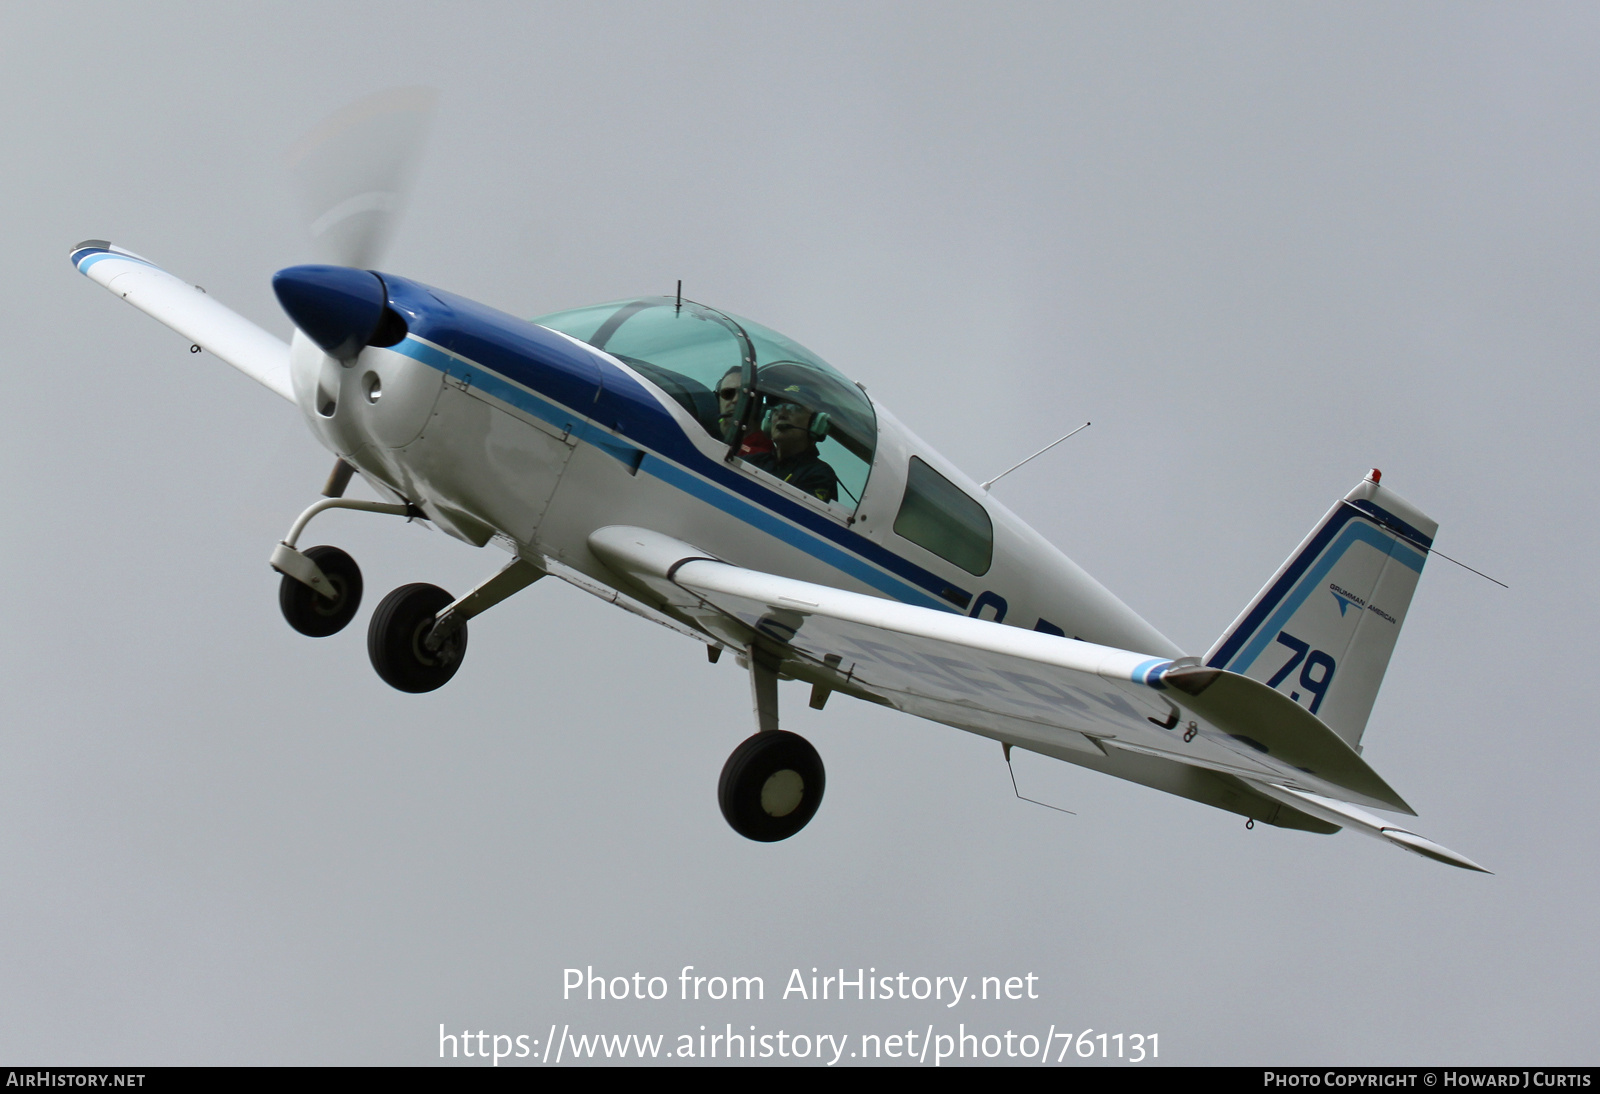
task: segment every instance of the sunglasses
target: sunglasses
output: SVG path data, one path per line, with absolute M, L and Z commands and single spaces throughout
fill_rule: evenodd
M 740 389 L 736 387 L 720 389 L 717 393 L 720 398 L 727 401 L 732 401 L 736 399 L 740 393 Z

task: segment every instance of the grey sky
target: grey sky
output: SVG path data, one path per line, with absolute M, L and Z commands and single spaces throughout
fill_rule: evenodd
M 5 401 L 4 686 L 0 691 L 0 1061 L 37 1063 L 428 1063 L 440 1025 L 542 1037 L 552 1021 L 590 1032 L 687 1033 L 702 1024 L 864 1033 L 941 1027 L 1158 1033 L 1165 1063 L 1596 1062 L 1596 730 L 1582 672 L 1595 661 L 1595 396 L 1600 10 L 1579 5 L 382 4 L 232 6 L 12 5 L 0 26 L 10 397 Z M 722 760 L 752 729 L 743 677 L 691 643 L 548 581 L 474 622 L 466 667 L 438 694 L 405 697 L 376 680 L 358 624 L 326 641 L 299 638 L 279 618 L 267 553 L 320 487 L 329 460 L 292 409 L 72 272 L 68 245 L 101 236 L 143 253 L 280 333 L 269 274 L 307 256 L 284 183 L 282 151 L 327 113 L 370 90 L 410 82 L 443 91 L 435 135 L 387 268 L 524 315 L 671 287 L 783 331 L 826 357 L 972 475 L 983 480 L 1087 418 L 1095 427 L 999 484 L 995 494 L 1177 642 L 1201 653 L 1328 506 L 1369 469 L 1442 524 L 1438 547 L 1510 583 L 1506 592 L 1437 559 L 1427 567 L 1365 740 L 1365 758 L 1420 811 L 1415 828 L 1497 871 L 1471 876 L 1359 837 L 1285 832 L 1032 756 L 1017 764 L 1024 791 L 1078 811 L 1075 818 L 1016 802 L 993 743 L 839 698 L 819 715 L 785 684 L 786 725 L 814 741 L 828 766 L 828 797 L 812 826 L 789 843 L 760 847 L 730 833 L 714 803 Z M 1040 1001 L 964 1006 L 776 1001 L 792 967 L 1039 977 Z M 348 548 L 365 570 L 369 602 L 408 580 L 464 590 L 502 557 L 379 518 L 331 515 L 312 536 Z M 765 1004 L 562 1003 L 561 969 L 588 964 L 608 973 L 764 975 Z

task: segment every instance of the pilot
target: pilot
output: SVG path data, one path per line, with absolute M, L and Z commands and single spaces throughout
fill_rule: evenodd
M 826 434 L 825 423 L 822 429 L 812 428 L 816 417 L 811 410 L 792 402 L 777 403 L 767 416 L 774 451 L 749 459 L 751 464 L 827 502 L 837 499 L 837 479 L 834 469 L 819 456 L 815 441 Z
M 734 418 L 743 380 L 742 368 L 735 367 L 728 370 L 718 383 L 716 391 L 719 410 L 716 435 L 727 440 L 737 425 Z M 737 454 L 740 458 L 748 459 L 754 456 L 771 454 L 773 445 L 769 437 L 759 429 L 752 429 L 744 436 Z

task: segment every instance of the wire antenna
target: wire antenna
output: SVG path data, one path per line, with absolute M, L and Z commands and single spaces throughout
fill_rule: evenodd
M 1019 800 L 1040 805 L 1046 808 L 1076 816 L 1075 812 L 1021 795 L 1016 782 L 1014 770 L 1011 761 L 1011 754 L 1012 744 L 1002 742 L 1004 757 L 1011 777 L 1014 793 Z
M 1482 572 L 1433 548 L 1427 548 L 1429 553 L 1434 554 L 1452 563 L 1505 589 L 1509 589 L 1509 585 Z
M 981 488 L 987 493 L 991 486 L 1002 478 L 1090 426 L 1092 422 L 1085 423 L 1016 464 L 1002 472 L 990 480 L 981 484 Z
M 1445 554 L 1434 547 L 1424 544 L 1385 522 L 1385 527 L 1395 536 L 1426 554 L 1435 555 L 1495 584 L 1505 589 L 1509 589 L 1509 585 L 1468 565 Z M 1363 516 L 1371 520 L 1371 515 L 1362 511 Z

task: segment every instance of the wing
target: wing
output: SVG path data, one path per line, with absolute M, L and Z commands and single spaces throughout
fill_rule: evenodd
M 593 533 L 588 542 L 598 557 L 662 607 L 737 649 L 765 646 L 781 654 L 787 670 L 814 683 L 1047 754 L 1159 759 L 1224 777 L 1244 789 L 1336 826 L 1356 825 L 1418 851 L 1418 839 L 1445 861 L 1471 864 L 1421 838 L 1341 805 L 1345 802 L 1410 813 L 1410 807 L 1345 742 L 1307 710 L 1259 682 L 1187 659 L 1173 660 L 1030 631 L 739 568 L 672 538 L 638 528 L 608 527 Z
M 78 270 L 117 295 L 291 402 L 295 400 L 290 386 L 289 351 L 287 344 L 187 283 L 137 255 L 100 240 L 88 240 L 73 247 L 71 257 Z

